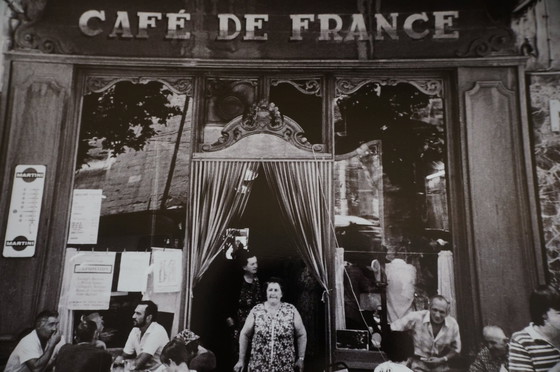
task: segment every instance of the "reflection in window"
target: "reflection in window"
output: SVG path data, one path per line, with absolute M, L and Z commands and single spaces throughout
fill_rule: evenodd
M 451 248 L 447 204 L 445 128 L 444 107 L 441 90 L 425 91 L 410 83 L 387 85 L 372 81 L 337 96 L 333 105 L 335 125 L 335 150 L 338 168 L 353 166 L 349 164 L 342 165 L 341 160 L 353 158 L 361 173 L 356 176 L 370 179 L 372 183 L 356 180 L 357 187 L 352 185 L 352 181 L 340 182 L 335 187 L 337 213 L 352 218 L 363 218 L 371 223 L 354 224 L 351 238 L 337 226 L 337 243 L 342 249 L 338 262 L 346 268 L 344 282 L 340 277 L 337 283 L 344 294 L 345 310 L 352 312 L 351 298 L 359 311 L 358 323 L 349 321 L 346 313 L 346 324 L 337 321 L 338 326 L 356 330 L 381 328 L 410 311 L 424 309 L 430 296 L 439 292 L 454 300 L 454 290 L 451 285 L 438 286 L 438 283 L 453 283 L 452 272 L 447 276 L 437 270 L 442 267 L 441 252 L 445 252 L 445 259 L 453 258 L 448 253 Z M 359 150 L 370 147 L 373 142 L 379 147 L 379 166 L 368 166 L 359 161 Z M 373 229 L 379 229 L 379 239 L 371 238 Z M 379 215 L 367 213 L 376 206 Z M 378 191 L 374 204 L 369 196 Z M 348 288 L 353 291 L 351 296 L 347 295 Z
M 105 320 L 104 342 L 110 347 L 122 347 L 131 327 L 130 318 L 136 304 L 143 294 L 138 292 L 116 292 L 122 251 L 150 252 L 152 247 L 183 248 L 185 209 L 188 189 L 192 101 L 184 94 L 178 94 L 159 82 L 135 84 L 127 81 L 122 81 L 99 93 L 90 93 L 84 96 L 74 189 L 88 189 L 101 190 L 102 198 L 97 244 L 90 245 L 74 244 L 69 245 L 81 249 L 117 252 L 110 309 L 98 309 Z M 162 310 L 161 323 L 169 330 L 177 318 L 179 292 L 155 300 Z M 149 283 L 145 295 L 151 291 Z M 151 296 L 161 296 L 152 292 Z
M 309 79 L 307 80 L 274 80 L 270 88 L 270 94 L 269 101 L 275 103 L 278 107 L 281 113 L 295 120 L 303 129 L 306 137 L 310 143 L 315 144 L 323 143 L 322 132 L 322 106 L 321 87 L 320 83 L 318 79 Z
M 203 122 L 203 143 L 209 144 L 215 142 L 220 136 L 221 131 L 226 124 L 236 117 L 245 113 L 256 101 L 256 89 L 258 84 L 257 80 L 253 79 L 213 78 L 206 79 L 206 87 L 205 108 Z

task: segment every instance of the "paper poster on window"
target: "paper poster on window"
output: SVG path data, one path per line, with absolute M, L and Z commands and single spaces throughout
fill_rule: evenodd
M 148 272 L 150 261 L 150 252 L 122 252 L 121 259 L 117 290 L 125 292 L 144 292 L 146 288 Z
M 68 239 L 68 244 L 97 244 L 98 231 L 101 209 L 102 193 L 102 189 L 74 189 L 73 196 L 71 214 L 70 227 Z
M 68 309 L 75 310 L 105 310 L 109 308 L 109 304 L 114 270 L 115 256 L 115 252 L 81 252 L 72 259 L 70 263 L 71 267 L 71 277 L 68 298 Z
M 162 248 L 152 248 L 153 282 L 153 289 L 154 293 L 173 292 L 177 292 L 181 290 L 182 272 L 182 250 L 178 249 Z
M 7 224 L 4 243 L 3 252 L 3 257 L 33 257 L 35 253 L 37 236 L 42 204 L 45 181 L 46 166 L 42 165 L 18 165 L 15 169 Z

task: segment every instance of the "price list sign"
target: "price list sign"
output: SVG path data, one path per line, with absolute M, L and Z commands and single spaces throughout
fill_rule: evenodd
M 15 170 L 10 203 L 8 220 L 5 237 L 3 251 L 3 257 L 32 257 L 35 253 L 39 219 L 41 210 L 45 180 L 46 166 L 42 165 L 18 165 Z

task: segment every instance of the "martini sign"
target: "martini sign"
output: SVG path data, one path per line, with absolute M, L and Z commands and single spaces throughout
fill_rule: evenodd
M 11 196 L 9 214 L 4 243 L 3 254 L 4 257 L 32 257 L 35 253 L 38 228 L 44 189 L 46 167 L 43 165 L 17 165 L 15 171 Z

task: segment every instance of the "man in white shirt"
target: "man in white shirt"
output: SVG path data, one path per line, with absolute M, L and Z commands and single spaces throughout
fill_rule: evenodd
M 11 354 L 5 368 L 4 372 L 31 372 L 29 371 L 40 372 L 45 371 L 53 365 L 56 354 L 61 345 L 61 335 L 58 331 L 59 315 L 56 311 L 45 310 L 38 314 L 36 318 L 35 329 L 20 340 L 16 347 Z
M 160 357 L 162 349 L 169 341 L 168 335 L 164 327 L 157 323 L 158 308 L 156 304 L 151 301 L 141 301 L 137 306 L 132 317 L 134 327 L 131 331 L 124 347 L 122 356 L 119 356 L 115 362 L 118 364 L 124 359 L 133 359 L 131 369 L 155 371 L 161 364 Z

